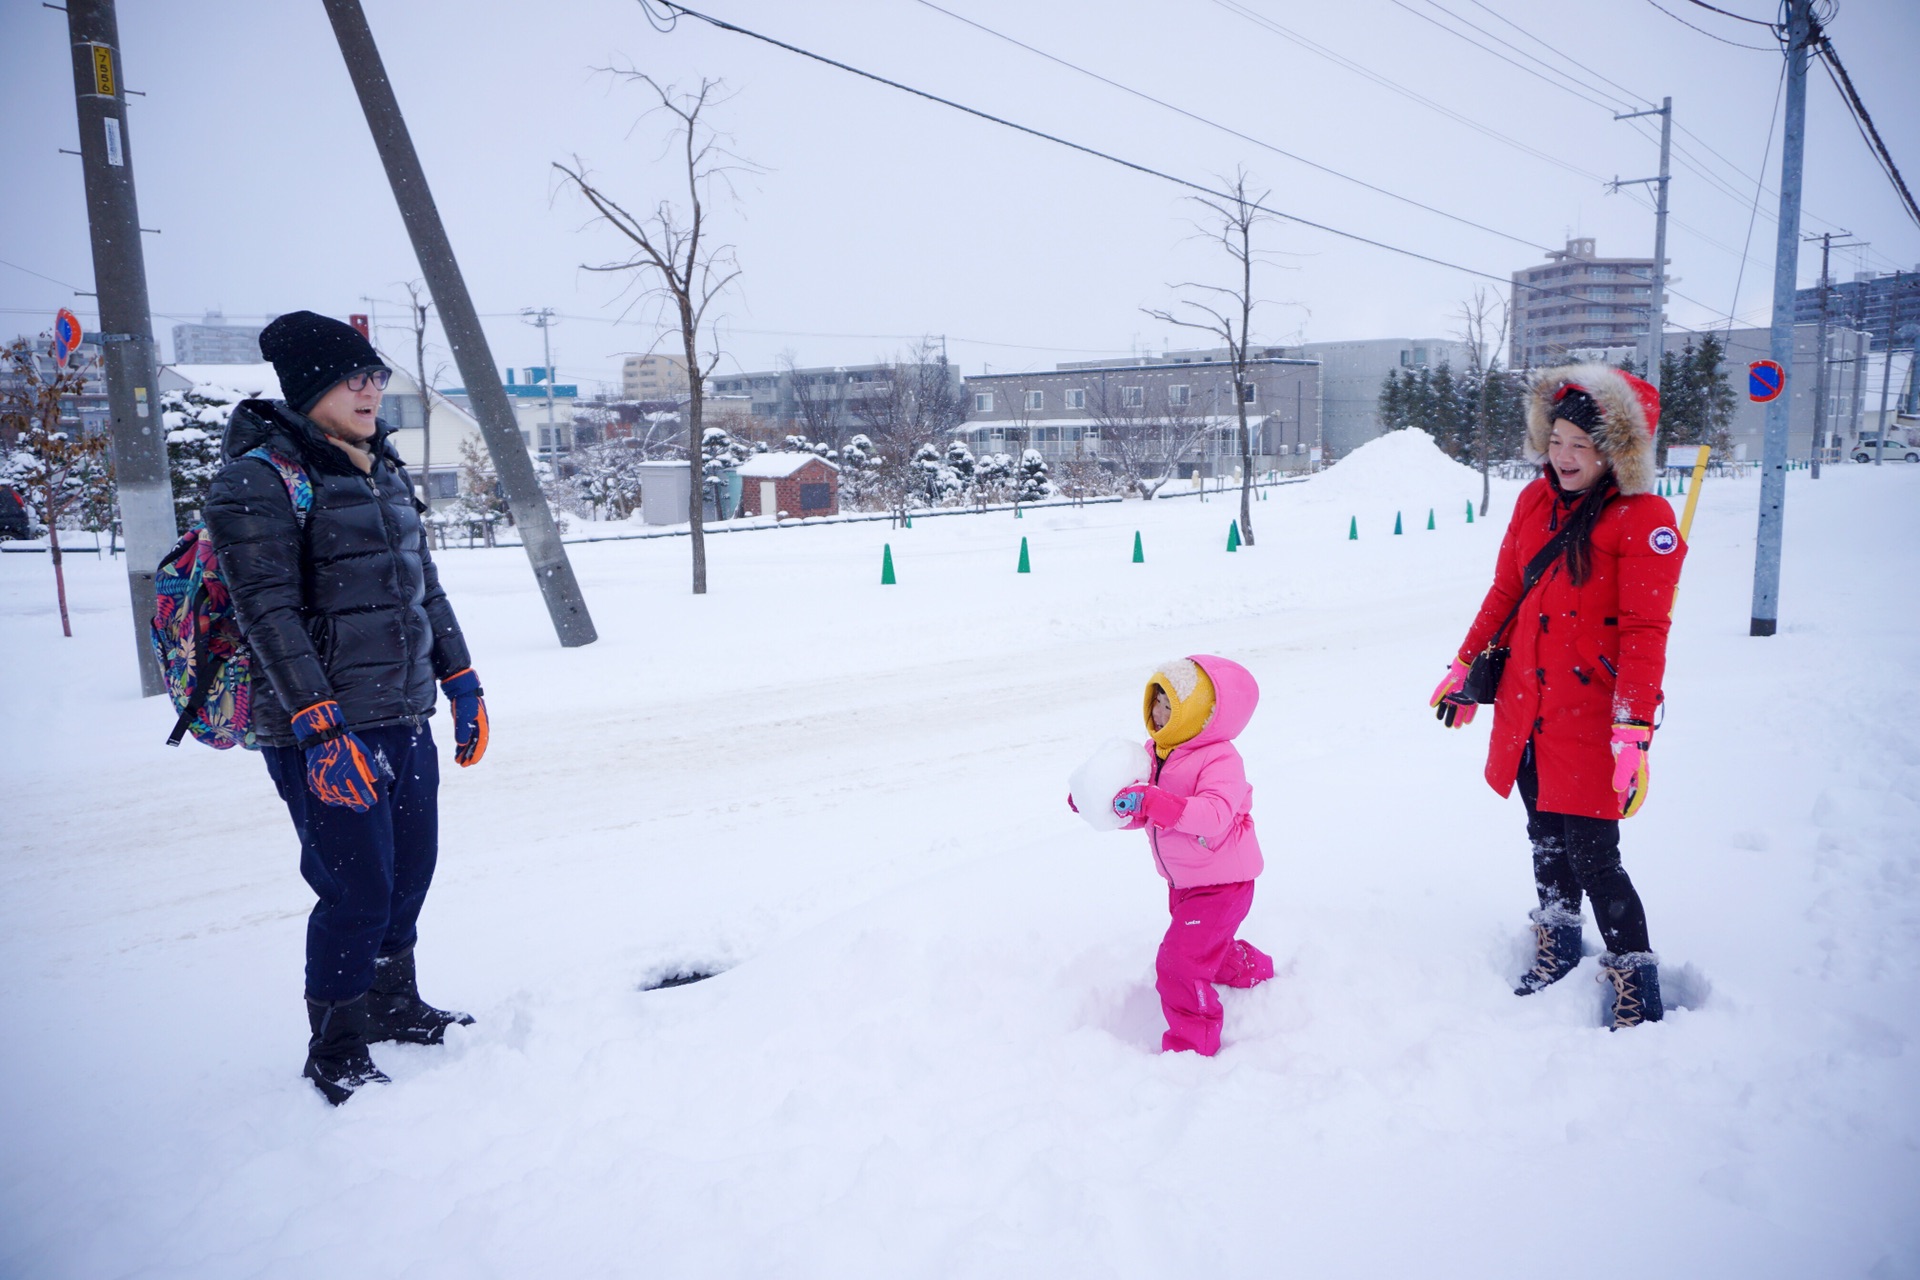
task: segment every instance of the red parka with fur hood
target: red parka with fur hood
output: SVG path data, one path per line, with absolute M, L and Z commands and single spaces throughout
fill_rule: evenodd
M 1500 550 L 1493 584 L 1459 651 L 1467 664 L 1490 642 L 1519 595 L 1525 568 L 1581 503 L 1602 492 L 1611 495 L 1591 531 L 1589 576 L 1576 586 L 1562 555 L 1525 600 L 1506 638 L 1512 652 L 1498 690 L 1485 778 L 1502 797 L 1511 793 L 1524 749 L 1532 741 L 1539 780 L 1538 807 L 1543 811 L 1611 819 L 1621 816 L 1620 796 L 1612 790 L 1611 725 L 1620 721 L 1654 724 L 1662 693 L 1671 612 L 1685 551 L 1670 504 L 1652 492 L 1656 476 L 1654 438 L 1659 406 L 1652 387 L 1615 369 L 1589 364 L 1544 371 L 1535 381 L 1528 402 L 1529 445 L 1536 454 L 1545 454 L 1557 392 L 1570 384 L 1588 391 L 1606 416 L 1592 434 L 1612 469 L 1588 495 L 1565 495 L 1548 475 L 1534 481 L 1521 493 Z

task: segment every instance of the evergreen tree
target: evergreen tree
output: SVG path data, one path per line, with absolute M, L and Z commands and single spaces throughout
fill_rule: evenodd
M 1038 450 L 1027 449 L 1024 453 L 1014 479 L 1016 499 L 1022 502 L 1032 502 L 1041 500 L 1053 494 L 1053 487 L 1045 458 Z

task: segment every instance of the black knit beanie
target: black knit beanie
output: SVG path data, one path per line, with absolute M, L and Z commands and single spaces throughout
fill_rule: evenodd
M 387 368 L 370 342 L 349 324 L 308 311 L 298 311 L 278 316 L 261 331 L 259 343 L 262 352 L 274 366 L 286 404 L 305 414 L 333 387 L 351 375 L 367 369 Z
M 1559 393 L 1551 415 L 1556 420 L 1566 420 L 1591 434 L 1604 421 L 1604 415 L 1598 404 L 1585 389 L 1577 385 L 1570 384 Z

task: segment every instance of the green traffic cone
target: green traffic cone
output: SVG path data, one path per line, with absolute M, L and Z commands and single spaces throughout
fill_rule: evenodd
M 1021 546 L 1017 570 L 1018 573 L 1025 574 L 1031 573 L 1028 543 L 1027 538 L 1023 536 Z
M 1403 533 L 1401 517 L 1400 513 L 1396 511 L 1396 519 L 1393 534 L 1399 537 Z
M 1350 518 L 1349 540 L 1358 540 L 1357 525 L 1357 516 Z
M 1679 494 L 1683 496 L 1686 495 L 1687 473 L 1683 470 L 1679 477 Z
M 1473 504 L 1470 499 L 1466 505 L 1466 515 L 1467 523 L 1474 523 L 1475 517 Z
M 904 528 L 908 529 L 912 529 L 912 522 L 910 514 L 904 517 Z
M 1144 563 L 1143 541 L 1140 532 L 1136 531 L 1132 555 L 1132 563 Z
M 1436 527 L 1435 522 L 1434 509 L 1430 508 L 1428 524 L 1426 526 L 1429 531 L 1433 531 Z
M 1016 519 L 1020 519 L 1024 518 L 1022 509 L 1018 503 L 1015 503 L 1014 512 Z
M 891 551 L 890 544 L 883 544 L 883 564 L 881 578 L 881 585 L 896 585 L 895 571 Z
M 1226 548 L 1228 552 L 1237 552 L 1241 544 L 1238 522 L 1230 522 L 1230 530 Z

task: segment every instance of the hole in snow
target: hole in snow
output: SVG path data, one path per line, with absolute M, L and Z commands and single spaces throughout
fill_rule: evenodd
M 651 991 L 687 985 L 714 977 L 725 970 L 718 968 L 685 967 L 664 971 L 641 982 L 638 989 L 642 991 Z

